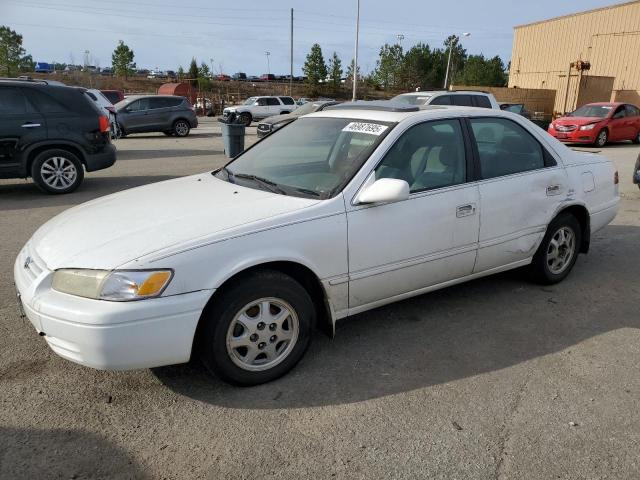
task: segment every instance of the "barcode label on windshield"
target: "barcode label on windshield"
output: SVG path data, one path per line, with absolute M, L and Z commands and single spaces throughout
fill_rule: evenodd
M 368 134 L 379 136 L 387 130 L 388 126 L 378 124 L 361 122 L 352 122 L 345 126 L 342 131 L 345 132 L 363 133 Z

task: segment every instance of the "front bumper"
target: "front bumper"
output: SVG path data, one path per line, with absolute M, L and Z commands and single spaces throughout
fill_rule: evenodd
M 87 172 L 90 172 L 108 168 L 116 162 L 116 149 L 114 145 L 109 142 L 104 147 L 103 151 L 99 153 L 85 155 L 85 167 Z
M 553 128 L 549 128 L 547 132 L 558 140 L 565 143 L 578 143 L 591 144 L 595 142 L 599 130 L 595 129 L 587 131 L 582 131 L 578 129 L 570 132 L 559 132 Z
M 270 124 L 265 124 L 259 123 L 257 129 L 257 137 L 259 138 L 263 138 L 270 134 L 273 130 L 273 126 Z
M 186 362 L 190 359 L 194 336 L 200 316 L 213 290 L 204 290 L 185 294 L 131 302 L 112 302 L 89 299 L 61 293 L 51 289 L 52 272 L 46 269 L 31 249 L 32 268 L 25 268 L 27 254 L 24 249 L 14 264 L 14 279 L 20 302 L 26 316 L 35 328 L 45 339 L 52 350 L 62 357 L 82 365 L 98 369 L 125 369 L 148 368 Z

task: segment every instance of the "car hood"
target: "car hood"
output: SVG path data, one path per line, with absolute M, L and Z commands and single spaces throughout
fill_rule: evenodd
M 234 105 L 223 108 L 226 111 L 231 111 L 243 108 L 249 107 L 251 105 Z
M 299 115 L 291 114 L 284 114 L 280 115 L 277 115 L 269 117 L 265 119 L 260 122 L 261 123 L 271 124 L 272 125 L 280 122 L 289 121 L 295 120 L 298 116 Z
M 563 117 L 554 121 L 554 124 L 563 125 L 584 125 L 598 122 L 606 120 L 606 118 L 596 117 Z
M 319 200 L 281 195 L 262 190 L 253 189 L 219 180 L 209 173 L 205 173 L 131 189 L 94 200 L 70 209 L 48 221 L 32 236 L 31 245 L 49 269 L 72 268 L 112 269 L 148 254 L 174 251 L 182 246 L 210 239 L 223 239 L 237 232 L 250 230 L 281 216 L 317 204 Z

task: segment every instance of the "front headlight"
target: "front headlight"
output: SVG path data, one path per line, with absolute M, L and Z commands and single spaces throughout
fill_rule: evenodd
M 280 122 L 279 122 L 272 124 L 271 129 L 272 131 L 280 128 L 284 126 L 290 122 L 288 121 L 282 121 Z
M 159 296 L 169 283 L 173 275 L 173 270 L 117 270 L 113 271 L 81 269 L 62 269 L 56 271 L 53 276 L 52 287 L 56 291 L 87 298 L 114 301 L 129 301 L 155 297 Z
M 584 125 L 580 127 L 580 130 L 583 131 L 589 131 L 594 129 L 596 125 L 595 122 L 594 124 Z

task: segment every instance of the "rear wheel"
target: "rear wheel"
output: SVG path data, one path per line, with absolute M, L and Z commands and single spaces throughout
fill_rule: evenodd
M 184 120 L 177 120 L 173 125 L 173 130 L 172 130 L 175 135 L 179 137 L 185 137 L 189 135 L 190 130 L 190 126 L 188 122 Z
M 598 133 L 598 134 L 594 143 L 596 147 L 603 147 L 607 144 L 608 140 L 608 132 L 605 128 Z
M 640 144 L 640 132 L 639 130 L 635 138 L 632 140 L 634 144 Z
M 82 164 L 78 157 L 68 151 L 55 149 L 43 151 L 36 156 L 33 162 L 31 170 L 31 175 L 34 181 L 39 188 L 48 193 L 59 194 L 69 193 L 75 190 L 83 181 L 84 173 Z
M 277 271 L 263 271 L 246 277 L 226 290 L 205 313 L 202 320 L 204 324 L 199 337 L 200 357 L 209 370 L 225 381 L 242 386 L 256 385 L 273 380 L 285 374 L 297 364 L 304 354 L 311 340 L 312 327 L 315 321 L 315 312 L 312 300 L 306 290 L 292 278 Z
M 240 122 L 244 124 L 246 126 L 244 127 L 249 127 L 251 125 L 253 118 L 252 120 L 252 115 L 249 113 L 245 112 L 240 114 L 239 118 Z
M 582 239 L 582 231 L 578 221 L 572 214 L 566 213 L 560 215 L 551 222 L 530 266 L 530 270 L 534 280 L 543 284 L 553 284 L 561 281 L 568 276 L 577 259 Z

